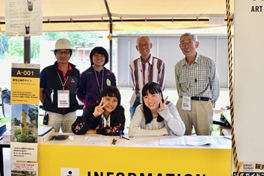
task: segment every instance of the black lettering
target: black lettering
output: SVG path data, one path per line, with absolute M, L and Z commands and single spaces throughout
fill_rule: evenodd
M 252 12 L 262 12 L 262 7 L 264 6 L 252 6 L 251 11 Z
M 145 176 L 144 173 L 140 173 L 140 176 Z M 148 173 L 148 175 L 146 176 L 152 176 L 152 173 Z
M 88 170 L 88 175 L 86 176 L 91 176 L 90 170 L 89 172 Z
M 115 173 L 111 172 L 107 172 L 107 176 L 113 175 Z
M 174 176 L 174 174 L 167 173 L 166 176 Z
M 94 172 L 94 176 L 98 176 L 103 176 L 103 172 L 100 172 L 100 175 L 97 173 L 99 172 Z
M 136 174 L 134 173 L 128 173 L 128 176 L 136 176 Z
M 162 176 L 162 174 L 160 173 L 158 173 L 157 176 Z
M 191 174 L 187 174 L 184 176 L 193 176 Z
M 118 176 L 125 176 L 125 174 L 121 172 L 119 172 L 115 175 Z M 109 175 L 108 174 L 108 176 L 109 176 Z

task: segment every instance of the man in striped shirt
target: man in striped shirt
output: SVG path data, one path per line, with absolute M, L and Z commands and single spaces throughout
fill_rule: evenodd
M 178 62 L 175 66 L 175 73 L 176 85 L 179 97 L 178 101 L 176 106 L 183 121 L 185 123 L 186 129 L 185 135 L 191 135 L 193 126 L 197 135 L 211 135 L 213 119 L 213 107 L 220 94 L 220 90 L 218 74 L 214 60 L 202 55 L 198 54 L 196 51 L 199 45 L 198 39 L 196 35 L 190 33 L 186 33 L 180 36 L 180 42 L 179 46 L 185 56 L 186 57 Z
M 150 51 L 152 47 L 152 44 L 147 36 L 142 36 L 137 39 L 137 43 L 136 48 L 139 52 L 140 54 L 140 58 L 138 58 L 132 61 L 129 66 L 133 85 L 133 94 L 130 101 L 130 115 L 132 120 L 134 113 L 137 106 L 142 103 L 141 91 L 144 85 L 149 82 L 155 82 L 159 84 L 162 90 L 164 90 L 165 86 L 165 66 L 164 62 L 160 59 L 151 55 Z

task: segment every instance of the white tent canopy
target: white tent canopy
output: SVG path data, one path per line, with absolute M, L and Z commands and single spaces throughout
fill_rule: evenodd
M 109 21 L 112 20 L 113 28 L 114 31 L 142 30 L 170 30 L 181 29 L 202 28 L 222 26 L 227 24 L 223 21 L 226 17 L 226 0 L 220 0 L 163 0 L 164 1 L 156 0 L 77 0 L 42 0 L 43 27 L 43 31 L 85 31 L 89 30 L 94 31 L 105 31 L 109 30 Z M 5 31 L 5 0 L 0 0 L 0 33 Z M 234 11 L 234 0 L 231 0 L 230 4 L 231 10 L 231 17 L 233 17 Z M 108 14 L 107 5 L 109 10 Z

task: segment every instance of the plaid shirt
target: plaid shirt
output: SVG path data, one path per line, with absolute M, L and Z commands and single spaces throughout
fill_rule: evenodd
M 176 85 L 179 97 L 183 96 L 183 93 L 189 93 L 192 97 L 195 96 L 207 97 L 211 99 L 212 100 L 217 100 L 219 96 L 220 92 L 220 88 L 218 74 L 215 63 L 213 60 L 205 56 L 198 54 L 197 55 L 194 62 L 189 66 L 185 58 L 178 62 L 175 66 L 175 73 Z

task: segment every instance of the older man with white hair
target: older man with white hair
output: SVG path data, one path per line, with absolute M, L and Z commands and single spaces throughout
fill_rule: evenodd
M 200 54 L 196 51 L 199 46 L 199 42 L 196 34 L 186 33 L 180 36 L 180 42 L 179 46 L 181 50 L 185 57 L 181 60 L 175 65 L 175 71 L 176 85 L 179 97 L 177 104 L 177 108 L 182 119 L 185 124 L 186 128 L 185 135 L 191 135 L 193 126 L 197 135 L 210 135 L 212 130 L 213 116 L 213 107 L 215 103 L 219 96 L 220 92 L 219 80 L 215 62 L 210 58 Z

